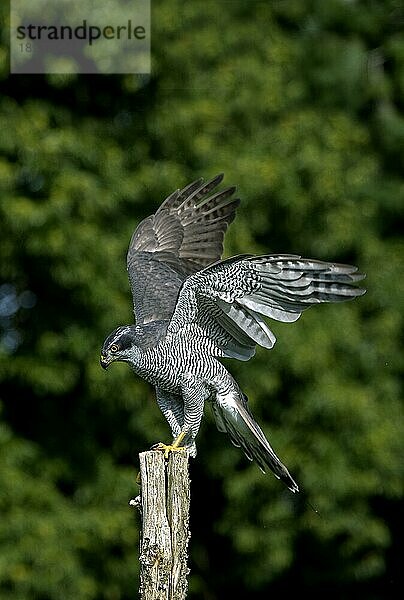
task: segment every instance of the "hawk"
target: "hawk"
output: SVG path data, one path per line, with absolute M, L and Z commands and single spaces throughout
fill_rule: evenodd
M 103 344 L 100 362 L 104 369 L 114 361 L 128 362 L 136 373 L 155 386 L 157 402 L 171 429 L 173 440 L 169 446 L 161 443 L 154 446 L 166 453 L 186 448 L 191 456 L 196 456 L 195 439 L 198 433 L 206 400 L 210 403 L 218 430 L 227 433 L 235 446 L 241 447 L 248 459 L 255 460 L 263 472 L 268 468 L 295 493 L 300 488 L 276 454 L 253 416 L 245 394 L 219 359 L 227 357 L 247 361 L 253 356 L 257 345 L 271 350 L 277 340 L 262 316 L 286 323 L 295 322 L 306 309 L 317 304 L 350 300 L 364 294 L 365 289 L 353 285 L 364 278 L 354 266 L 303 258 L 294 254 L 241 255 L 221 260 L 225 232 L 234 218 L 239 199 L 234 197 L 236 188 L 217 189 L 223 178 L 221 174 L 206 182 L 200 179 L 169 195 L 155 213 L 142 221 L 132 235 L 127 255 L 127 268 L 133 299 L 135 323 L 118 327 L 108 336 Z

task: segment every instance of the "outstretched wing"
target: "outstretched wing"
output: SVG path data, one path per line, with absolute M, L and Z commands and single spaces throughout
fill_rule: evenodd
M 278 321 L 293 322 L 299 318 L 303 311 L 316 304 L 350 300 L 365 293 L 364 289 L 353 285 L 365 277 L 353 266 L 302 258 L 294 255 L 269 255 L 256 257 L 252 256 L 236 257 L 214 264 L 187 278 L 181 289 L 175 311 L 168 327 L 168 336 L 181 330 L 190 330 L 213 355 L 240 358 L 246 361 L 254 352 L 256 343 L 270 349 L 277 340 L 260 315 L 266 316 Z
M 205 183 L 201 178 L 181 190 L 176 190 L 165 200 L 155 214 L 142 221 L 132 235 L 127 256 L 127 268 L 133 299 L 135 317 L 138 324 L 148 323 L 152 321 L 170 319 L 174 310 L 180 287 L 187 276 L 220 259 L 223 251 L 223 239 L 228 226 L 234 218 L 239 201 L 233 197 L 236 187 L 231 187 L 212 193 L 224 178 L 222 174 Z

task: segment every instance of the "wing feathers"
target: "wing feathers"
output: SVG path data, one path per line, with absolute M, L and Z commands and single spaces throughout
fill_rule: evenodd
M 211 180 L 206 183 L 203 183 L 194 189 L 189 193 L 185 187 L 186 196 L 182 203 L 177 207 L 178 213 L 181 213 L 187 205 L 189 205 L 192 200 L 194 206 L 204 195 L 209 194 L 211 190 L 218 186 L 221 182 L 223 180 L 224 174 L 219 174 Z
M 259 315 L 246 307 L 241 306 L 237 303 L 230 304 L 220 300 L 216 302 L 222 310 L 233 322 L 237 324 L 240 329 L 255 343 L 263 347 L 270 349 L 275 344 L 276 338 Z
M 249 255 L 230 258 L 214 264 L 188 278 L 180 293 L 178 306 L 169 325 L 169 332 L 176 331 L 191 321 L 197 323 L 202 334 L 208 326 L 212 342 L 219 342 L 223 331 L 223 323 L 218 323 L 217 314 L 203 313 L 203 318 L 199 318 L 199 312 L 208 300 L 213 302 L 246 334 L 256 343 L 267 348 L 273 347 L 276 338 L 259 315 L 263 315 L 282 322 L 295 322 L 303 311 L 315 304 L 350 300 L 365 293 L 364 289 L 353 285 L 365 277 L 353 266 L 307 259 L 291 255 L 271 255 L 255 257 Z M 194 251 L 188 251 L 185 255 L 192 260 Z M 216 320 L 217 327 L 211 324 Z
M 177 208 L 182 203 L 184 199 L 191 195 L 195 190 L 201 186 L 203 179 L 199 177 L 199 179 L 189 184 L 181 190 L 176 190 L 165 199 L 159 208 L 157 212 L 167 209 Z
M 233 221 L 239 201 L 233 197 L 236 188 L 232 187 L 212 194 L 213 190 L 221 183 L 224 174 L 219 174 L 208 182 L 198 179 L 181 190 L 176 190 L 167 197 L 155 214 L 143 220 L 132 235 L 127 257 L 127 267 L 133 298 L 136 321 L 141 323 L 156 319 L 169 319 L 172 315 L 180 286 L 186 274 L 195 272 L 209 264 L 219 260 L 223 251 L 223 239 L 228 226 Z M 155 288 L 168 286 L 167 278 L 171 279 L 173 289 L 165 304 L 155 299 Z M 148 272 L 144 267 L 147 252 L 155 267 Z M 164 304 L 165 308 L 163 313 L 159 312 Z

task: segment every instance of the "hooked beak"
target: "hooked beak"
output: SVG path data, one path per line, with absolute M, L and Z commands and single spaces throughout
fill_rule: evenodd
M 106 369 L 113 360 L 109 357 L 102 355 L 100 357 L 100 364 L 103 369 Z

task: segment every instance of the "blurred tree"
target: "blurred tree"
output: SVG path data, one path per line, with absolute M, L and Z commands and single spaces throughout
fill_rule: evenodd
M 226 253 L 286 251 L 328 260 L 353 262 L 368 274 L 368 294 L 357 302 L 313 310 L 294 325 L 274 324 L 279 341 L 272 352 L 260 351 L 249 364 L 228 364 L 247 394 L 270 439 L 304 490 L 297 498 L 245 460 L 215 428 L 209 414 L 199 436 L 199 456 L 192 466 L 192 566 L 190 598 L 214 599 L 242 591 L 251 598 L 267 598 L 269 590 L 287 593 L 309 591 L 312 596 L 351 597 L 359 592 L 369 598 L 390 597 L 400 575 L 404 437 L 401 378 L 402 372 L 403 258 L 404 68 L 403 6 L 399 1 L 289 0 L 281 2 L 153 2 L 152 76 L 8 76 L 6 63 L 8 35 L 4 30 L 0 110 L 0 345 L 0 397 L 3 423 L 0 430 L 0 594 L 2 598 L 124 599 L 136 595 L 137 522 L 125 502 L 136 493 L 135 474 L 138 452 L 169 433 L 153 399 L 152 390 L 121 364 L 106 373 L 98 367 L 98 354 L 103 338 L 115 325 L 131 320 L 131 300 L 125 272 L 125 251 L 134 226 L 174 189 L 197 177 L 226 172 L 226 183 L 238 183 L 242 204 L 227 240 Z

